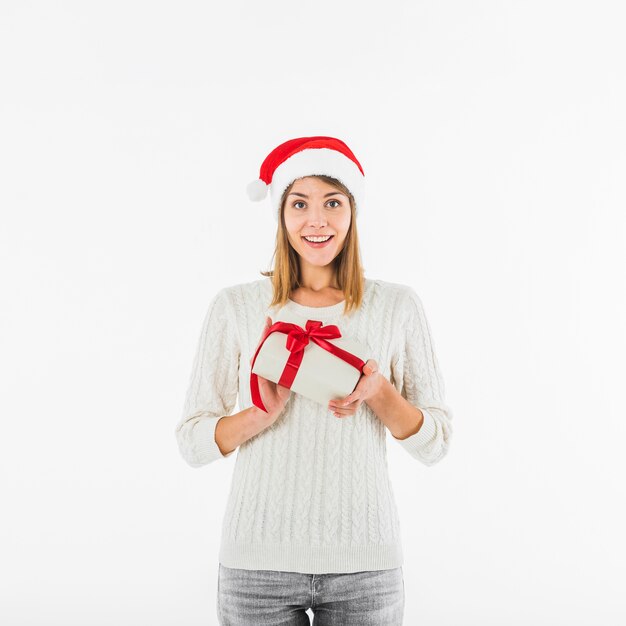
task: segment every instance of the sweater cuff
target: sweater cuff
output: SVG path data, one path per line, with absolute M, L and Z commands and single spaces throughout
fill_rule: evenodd
M 197 422 L 194 427 L 194 435 L 196 443 L 195 448 L 196 454 L 200 463 L 204 465 L 219 459 L 229 457 L 234 451 L 234 450 L 225 455 L 223 455 L 215 440 L 215 432 L 218 421 L 222 417 L 205 417 Z
M 422 412 L 424 417 L 423 422 L 418 432 L 404 439 L 393 438 L 410 452 L 416 452 L 432 441 L 436 434 L 436 423 L 434 419 L 428 411 L 418 406 Z

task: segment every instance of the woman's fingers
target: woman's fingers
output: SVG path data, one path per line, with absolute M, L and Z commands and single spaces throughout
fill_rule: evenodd
M 372 359 L 369 359 L 366 364 L 370 371 L 369 370 L 370 375 L 378 370 L 378 366 L 376 361 Z

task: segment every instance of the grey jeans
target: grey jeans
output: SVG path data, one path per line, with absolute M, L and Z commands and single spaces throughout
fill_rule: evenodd
M 306 611 L 310 608 L 314 615 L 313 626 L 401 626 L 404 612 L 404 584 L 402 568 L 348 573 L 313 574 L 268 570 L 250 570 L 226 567 L 219 563 L 217 605 L 218 618 L 220 626 L 308 626 L 312 623 Z

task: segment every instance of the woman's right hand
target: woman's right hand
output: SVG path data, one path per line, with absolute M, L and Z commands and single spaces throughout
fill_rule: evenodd
M 262 416 L 268 422 L 268 426 L 275 422 L 284 409 L 287 402 L 291 394 L 290 389 L 258 375 L 259 390 L 264 405 L 268 413 L 264 413 L 260 408 L 259 411 Z M 262 335 L 263 337 L 272 324 L 271 317 L 267 317 L 265 326 Z

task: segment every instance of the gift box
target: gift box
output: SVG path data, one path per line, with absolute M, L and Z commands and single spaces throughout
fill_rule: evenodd
M 277 319 L 263 336 L 253 358 L 251 372 L 251 392 L 253 404 L 265 412 L 258 385 L 257 375 L 280 384 L 328 408 L 329 400 L 342 398 L 350 394 L 357 385 L 368 357 L 366 347 L 354 339 L 343 336 L 338 325 L 324 325 L 321 321 L 305 318 L 283 308 L 276 315 Z

